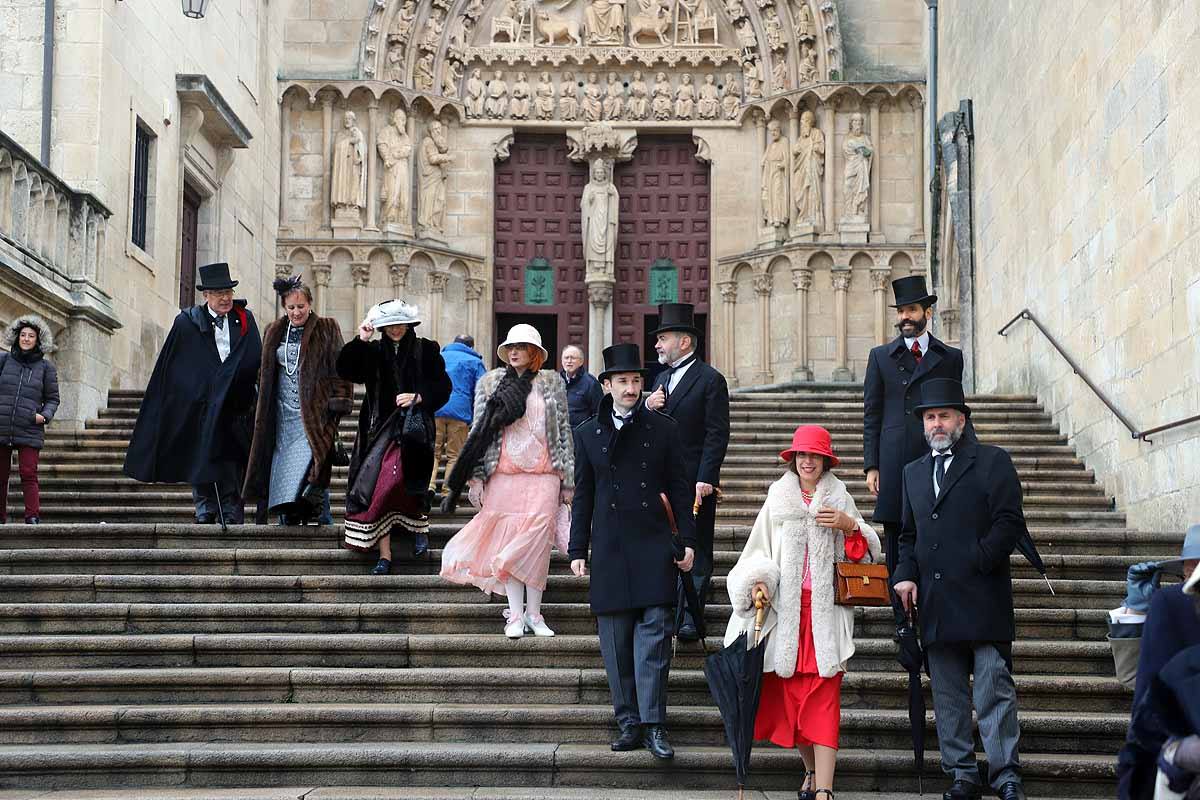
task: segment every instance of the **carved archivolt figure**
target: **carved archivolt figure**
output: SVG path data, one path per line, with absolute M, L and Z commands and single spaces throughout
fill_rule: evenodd
M 513 84 L 510 103 L 510 116 L 514 119 L 528 119 L 531 97 L 531 88 L 527 80 L 526 72 L 518 72 L 517 81 Z
M 331 187 L 330 202 L 335 216 L 356 217 L 366 204 L 366 178 L 365 169 L 366 149 L 365 138 L 362 131 L 356 124 L 356 114 L 347 110 L 343 116 L 343 128 L 334 144 L 331 169 Z
M 715 83 L 715 76 L 710 73 L 705 76 L 704 83 L 699 90 L 699 98 L 697 106 L 698 115 L 700 119 L 710 120 L 715 119 L 720 115 L 721 101 L 719 91 Z
M 818 71 L 815 50 L 811 45 L 803 45 L 799 62 L 799 72 L 801 85 L 818 81 Z
M 428 19 L 421 45 L 422 50 L 436 51 L 444 29 L 444 12 L 438 10 Z
M 558 105 L 561 119 L 565 121 L 575 121 L 578 117 L 580 106 L 578 96 L 578 87 L 572 72 L 565 72 L 560 85 Z
M 799 0 L 796 15 L 795 32 L 798 41 L 810 40 L 814 39 L 813 23 L 813 19 L 811 11 L 808 6 L 807 0 Z
M 472 18 L 464 15 L 457 18 L 451 26 L 448 38 L 448 46 L 451 51 L 462 53 L 469 44 L 474 22 Z
M 790 88 L 790 81 L 787 69 L 787 63 L 784 54 L 775 54 L 772 69 L 772 78 L 773 90 L 776 92 L 785 91 Z
M 725 77 L 724 91 L 721 100 L 724 117 L 728 120 L 736 120 L 741 102 L 741 87 L 734 73 L 727 73 Z
M 391 123 L 379 133 L 377 147 L 384 168 L 381 204 L 381 222 L 403 225 L 410 225 L 410 164 L 413 147 L 407 131 L 407 116 L 404 110 L 398 108 L 392 114 Z
M 608 165 L 601 159 L 595 159 L 591 166 L 591 180 L 584 189 L 581 199 L 581 219 L 586 273 L 590 279 L 597 273 L 612 274 L 615 258 L 619 200 L 618 192 L 612 183 Z
M 850 116 L 850 131 L 843 143 L 844 173 L 844 217 L 852 221 L 866 221 L 870 189 L 870 175 L 873 152 L 873 145 L 871 139 L 864 131 L 864 119 L 862 113 L 856 113 Z
M 402 83 L 404 79 L 404 47 L 399 44 L 394 44 L 389 48 L 386 59 L 385 73 L 385 80 L 398 83 Z
M 792 191 L 795 210 L 795 221 L 800 224 L 820 225 L 823 218 L 822 186 L 825 169 L 826 142 L 823 132 L 815 126 L 815 118 L 812 111 L 806 110 L 801 114 L 799 136 L 792 148 Z
M 481 70 L 477 68 L 472 71 L 471 76 L 466 83 L 466 96 L 465 103 L 467 116 L 473 118 L 480 118 L 484 116 L 484 107 L 486 86 L 481 77 Z
M 421 145 L 419 164 L 420 192 L 418 210 L 418 221 L 421 228 L 429 231 L 438 232 L 444 231 L 446 206 L 446 165 L 455 159 L 449 152 L 448 142 L 444 126 L 440 121 L 436 120 L 430 123 L 428 132 Z
M 744 19 L 736 25 L 736 31 L 739 43 L 742 48 L 748 50 L 756 50 L 757 46 L 757 39 L 749 19 Z
M 766 13 L 765 22 L 765 29 L 769 48 L 774 51 L 781 50 L 786 46 L 784 39 L 783 26 L 774 8 L 769 8 Z
M 388 36 L 389 42 L 394 41 L 404 43 L 408 41 L 416 14 L 416 5 L 415 0 L 407 0 L 394 17 Z
M 603 102 L 603 119 L 608 120 L 617 120 L 621 118 L 625 103 L 625 92 L 624 87 L 615 72 L 609 72 L 607 80 L 606 96 Z
M 656 83 L 653 91 L 652 108 L 656 120 L 671 120 L 673 88 L 665 72 L 657 72 Z
M 681 83 L 675 94 L 675 115 L 677 119 L 685 120 L 693 118 L 696 95 L 695 87 L 692 82 L 692 75 L 684 73 L 681 78 Z
M 786 226 L 789 218 L 788 199 L 788 176 L 789 150 L 787 141 L 782 137 L 780 123 L 773 119 L 768 125 L 768 142 L 763 158 L 761 171 L 763 216 L 765 224 L 776 227 Z
M 745 12 L 741 0 L 725 0 L 725 10 L 731 21 L 735 21 L 745 16 Z
M 747 98 L 751 100 L 763 99 L 762 89 L 763 76 L 759 64 L 754 60 L 748 60 L 743 65 L 743 73 Z
M 548 72 L 543 71 L 540 75 L 540 79 L 535 91 L 534 106 L 536 117 L 540 120 L 549 120 L 553 118 L 555 107 L 555 91 Z
M 601 120 L 603 108 L 602 104 L 603 90 L 599 85 L 596 73 L 589 73 L 584 89 L 582 107 L 584 120 L 588 122 L 596 122 Z
M 638 69 L 634 72 L 630 87 L 630 96 L 627 106 L 627 117 L 632 120 L 646 120 L 650 112 L 649 88 L 643 77 L 643 73 Z
M 448 98 L 459 99 L 459 94 L 458 84 L 463 75 L 462 66 L 456 61 L 452 59 L 447 59 L 443 66 L 442 95 Z
M 414 69 L 414 87 L 420 91 L 432 91 L 435 81 L 433 73 L 433 69 L 434 53 L 424 53 L 418 61 Z
M 588 43 L 595 45 L 619 45 L 624 43 L 625 9 L 625 0 L 590 0 L 585 13 L 585 21 Z
M 504 80 L 502 71 L 496 70 L 487 88 L 487 99 L 485 103 L 485 112 L 488 117 L 494 119 L 503 118 L 507 110 L 508 87 Z

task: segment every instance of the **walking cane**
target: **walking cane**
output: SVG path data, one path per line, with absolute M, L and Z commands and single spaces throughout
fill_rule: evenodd
M 228 529 L 227 524 L 224 516 L 222 503 L 220 496 L 218 482 L 214 481 L 213 483 L 214 491 L 217 501 L 219 515 L 221 522 L 222 533 L 227 535 Z

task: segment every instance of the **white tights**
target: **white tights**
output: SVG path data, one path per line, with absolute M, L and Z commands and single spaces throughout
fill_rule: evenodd
M 540 608 L 542 600 L 543 591 L 524 584 L 514 578 L 510 578 L 504 583 L 509 604 L 510 613 L 513 619 L 519 619 L 526 610 L 530 617 L 540 617 Z

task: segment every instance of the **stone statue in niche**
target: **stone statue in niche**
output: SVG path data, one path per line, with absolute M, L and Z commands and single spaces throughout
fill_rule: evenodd
M 583 192 L 581 199 L 581 216 L 586 278 L 591 281 L 597 277 L 612 277 L 614 273 L 619 201 L 618 193 L 611 179 L 611 167 L 603 158 L 597 158 L 592 161 L 590 169 L 590 180 Z
M 459 99 L 459 90 L 458 86 L 463 74 L 462 68 L 461 64 L 456 61 L 448 58 L 443 65 L 442 95 L 448 98 L 455 99 Z
M 603 102 L 602 111 L 604 120 L 617 120 L 621 118 L 625 103 L 625 92 L 624 87 L 616 72 L 609 72 L 607 79 L 606 95 Z
M 416 16 L 416 5 L 415 0 L 407 0 L 395 16 L 388 34 L 389 42 L 407 43 L 411 34 L 412 27 Z
M 438 8 L 430 17 L 427 21 L 424 35 L 421 44 L 421 49 L 433 52 L 436 52 L 444 30 L 444 12 Z
M 589 0 L 585 15 L 585 23 L 588 45 L 624 45 L 625 11 L 625 0 Z
M 397 83 L 402 83 L 404 79 L 404 46 L 399 44 L 395 44 L 390 46 L 387 53 L 385 71 L 385 80 Z
M 481 77 L 481 70 L 475 67 L 466 83 L 466 91 L 465 106 L 466 116 L 470 118 L 482 118 L 485 113 L 484 109 L 486 85 Z
M 553 118 L 556 104 L 555 91 L 548 72 L 542 71 L 538 84 L 535 90 L 534 107 L 537 120 L 549 120 Z
M 662 121 L 671 119 L 673 90 L 672 86 L 665 72 L 659 71 L 656 77 L 656 82 L 653 90 L 652 109 L 655 119 Z
M 627 105 L 627 117 L 632 120 L 646 120 L 650 112 L 649 88 L 643 77 L 642 71 L 635 70 L 630 86 L 630 95 Z
M 588 74 L 586 83 L 584 87 L 582 107 L 584 120 L 588 122 L 596 122 L 602 119 L 602 102 L 603 90 L 599 85 L 596 73 L 592 72 Z
M 564 39 L 562 43 L 582 47 L 583 42 L 578 21 L 570 18 L 552 14 L 543 10 L 538 10 L 535 14 L 537 44 L 548 45 L 554 45 Z
M 739 45 L 743 50 L 755 51 L 757 48 L 757 41 L 755 33 L 749 19 L 744 19 L 736 25 L 736 29 Z
M 870 189 L 870 175 L 873 152 L 873 144 L 871 138 L 864 131 L 864 116 L 860 113 L 853 113 L 850 118 L 848 134 L 843 144 L 844 174 L 844 221 L 862 223 L 867 221 L 867 211 Z
M 675 118 L 683 120 L 689 120 L 693 117 L 696 95 L 695 88 L 690 74 L 685 73 L 681 77 L 681 82 L 675 94 Z
M 790 89 L 790 77 L 788 74 L 786 58 L 783 54 L 776 54 L 772 66 L 772 81 L 773 87 L 776 92 L 785 91 Z
M 812 13 L 808 5 L 807 0 L 798 0 L 798 5 L 795 16 L 796 21 L 795 26 L 796 39 L 799 41 L 806 41 L 815 39 Z
M 440 121 L 435 120 L 430 123 L 427 134 L 422 142 L 419 161 L 419 187 L 418 222 L 422 232 L 441 234 L 445 228 L 447 166 L 455 157 L 449 153 L 448 140 L 444 126 Z
M 731 21 L 735 22 L 745 16 L 745 12 L 741 0 L 725 0 L 725 11 Z
M 512 87 L 511 97 L 509 105 L 509 113 L 512 119 L 524 120 L 528 118 L 531 100 L 531 88 L 527 80 L 526 73 L 522 71 L 517 73 L 517 78 Z
M 744 62 L 743 67 L 743 76 L 745 84 L 746 95 L 749 100 L 758 100 L 763 98 L 762 86 L 763 80 L 761 69 L 757 61 L 751 59 Z
M 633 15 L 630 24 L 630 32 L 629 36 L 630 44 L 637 46 L 643 44 L 641 37 L 648 34 L 656 38 L 658 46 L 665 46 L 669 44 L 667 37 L 671 22 L 671 15 L 668 7 L 660 0 L 637 0 L 642 13 Z
M 737 120 L 741 102 L 741 87 L 734 73 L 727 73 L 725 77 L 724 91 L 721 100 L 723 114 L 725 119 L 730 120 Z
M 331 173 L 330 201 L 335 220 L 361 222 L 360 212 L 366 205 L 366 143 L 362 130 L 356 125 L 356 114 L 352 111 L 346 111 L 343 116 L 343 126 L 333 146 Z
M 474 21 L 470 16 L 459 16 L 451 26 L 448 38 L 448 47 L 450 51 L 462 55 L 470 44 L 471 35 L 473 31 Z
M 424 53 L 418 60 L 414 68 L 414 88 L 420 91 L 432 91 L 434 84 L 433 65 L 434 57 L 434 53 Z
M 407 116 L 405 110 L 398 107 L 392 114 L 391 123 L 379 133 L 377 147 L 384 169 L 381 197 L 381 222 L 387 225 L 393 225 L 405 228 L 410 225 L 410 166 L 413 147 L 407 131 Z
M 813 46 L 807 44 L 802 46 L 799 62 L 800 83 L 802 85 L 818 81 L 818 70 L 815 51 Z
M 822 190 L 825 167 L 826 144 L 824 134 L 815 124 L 815 116 L 811 110 L 806 110 L 801 114 L 799 135 L 792 148 L 792 193 L 795 210 L 795 223 L 802 224 L 820 225 L 823 220 L 823 207 Z
M 715 83 L 715 76 L 709 72 L 704 79 L 704 83 L 699 90 L 699 99 L 697 105 L 697 111 L 699 119 L 710 120 L 717 119 L 720 113 L 721 107 L 720 93 Z
M 503 118 L 508 109 L 508 88 L 506 83 L 503 79 L 503 72 L 497 69 L 487 87 L 487 98 L 485 102 L 485 113 L 488 118 L 495 119 Z
M 784 38 L 783 26 L 774 8 L 767 8 L 765 19 L 765 29 L 769 48 L 774 51 L 778 51 L 784 49 L 786 45 Z
M 578 96 L 578 88 L 573 73 L 568 71 L 564 73 L 560 86 L 558 106 L 561 119 L 565 121 L 574 121 L 578 118 L 580 107 Z
M 768 143 L 763 157 L 761 173 L 763 218 L 766 225 L 778 228 L 786 226 L 789 218 L 788 199 L 788 181 L 789 147 L 787 141 L 783 138 L 780 123 L 776 120 L 771 120 L 767 127 Z

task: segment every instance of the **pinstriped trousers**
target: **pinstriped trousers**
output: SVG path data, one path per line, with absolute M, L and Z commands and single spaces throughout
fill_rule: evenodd
M 606 671 L 616 718 L 621 728 L 641 724 L 665 724 L 667 688 L 671 656 L 671 638 L 674 610 L 671 606 L 658 606 L 615 614 L 597 615 L 601 653 Z
M 989 763 L 989 783 L 997 789 L 1009 781 L 1021 782 L 1020 763 L 1018 749 L 1020 732 L 1018 723 L 1015 684 L 1003 655 L 992 643 L 942 643 L 929 648 L 928 653 L 933 703 L 943 771 L 953 779 L 979 783 L 972 725 L 972 694 L 981 738 Z M 969 678 L 974 674 L 973 692 Z

